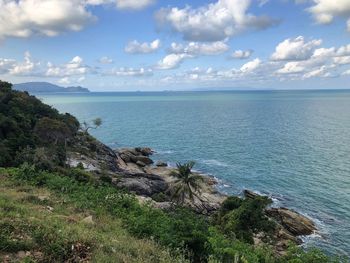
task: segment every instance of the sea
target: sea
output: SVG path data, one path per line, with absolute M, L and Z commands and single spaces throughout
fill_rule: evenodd
M 274 201 L 274 206 L 284 206 L 295 210 L 313 219 L 319 228 L 318 233 L 304 238 L 306 248 L 317 246 L 332 254 L 350 255 L 350 90 L 327 90 L 293 91 L 234 91 L 154 92 L 66 93 L 36 94 L 42 101 L 56 108 L 61 112 L 71 113 L 81 121 L 88 122 L 99 116 L 103 121 L 102 126 L 90 131 L 93 135 L 112 148 L 142 146 L 150 147 L 156 151 L 153 159 L 168 161 L 170 165 L 191 160 L 196 161 L 195 170 L 217 177 L 219 190 L 228 194 L 241 194 L 243 189 L 248 189 L 270 196 Z

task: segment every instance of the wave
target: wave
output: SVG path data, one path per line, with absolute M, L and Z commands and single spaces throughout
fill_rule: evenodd
M 227 167 L 231 166 L 230 165 L 220 161 L 214 159 L 211 159 L 207 160 L 202 160 L 201 162 L 207 165 L 212 166 Z
M 175 151 L 169 150 L 156 150 L 155 153 L 158 154 L 171 154 L 175 153 Z

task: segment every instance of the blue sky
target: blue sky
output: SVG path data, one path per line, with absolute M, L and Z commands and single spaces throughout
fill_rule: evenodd
M 214 0 L 210 1 L 120 0 L 0 0 L 0 78 L 15 83 L 31 81 L 46 81 L 65 86 L 81 85 L 95 91 L 168 90 L 215 89 L 229 88 L 250 89 L 283 89 L 348 88 L 347 84 L 350 79 L 350 0 Z

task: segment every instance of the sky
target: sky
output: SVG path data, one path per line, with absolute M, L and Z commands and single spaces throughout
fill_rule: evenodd
M 349 88 L 350 74 L 350 0 L 171 0 L 0 0 L 0 79 L 16 83 L 35 81 L 43 81 L 65 86 L 82 86 L 94 91 L 131 91 L 225 89 L 338 89 Z

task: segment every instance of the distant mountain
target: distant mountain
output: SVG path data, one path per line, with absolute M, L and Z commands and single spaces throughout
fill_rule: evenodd
M 14 89 L 21 91 L 26 91 L 30 93 L 55 92 L 90 92 L 87 88 L 79 87 L 81 86 L 73 87 L 62 87 L 51 83 L 45 82 L 26 82 L 28 83 L 24 83 L 16 84 L 14 85 Z

